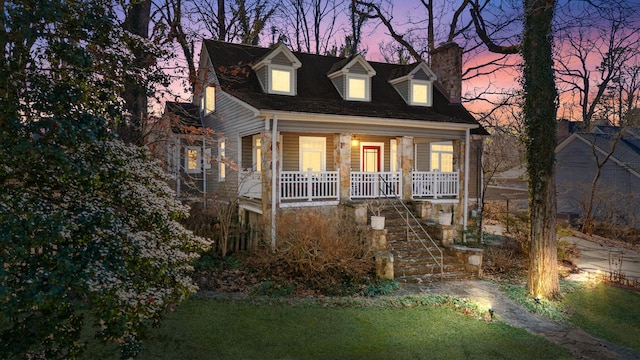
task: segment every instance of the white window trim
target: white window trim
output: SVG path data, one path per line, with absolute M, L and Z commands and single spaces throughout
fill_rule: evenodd
M 261 161 L 263 152 L 262 150 L 262 146 L 257 144 L 258 142 L 262 143 L 262 137 L 259 133 L 258 135 L 253 135 L 252 138 L 252 167 L 253 171 L 260 172 L 262 166 Z
M 267 69 L 268 75 L 267 73 L 268 81 L 268 92 L 272 94 L 288 95 L 292 96 L 296 95 L 296 86 L 295 88 L 296 80 L 296 72 L 294 68 L 286 66 L 276 65 L 269 65 Z M 290 92 L 278 91 L 273 89 L 272 72 L 273 70 L 286 71 L 290 73 Z
M 430 157 L 432 157 L 434 153 L 437 153 L 439 157 L 439 165 L 443 164 L 442 163 L 442 154 L 451 154 L 453 158 L 454 153 L 453 149 L 453 147 L 451 152 L 448 151 L 436 150 L 433 149 L 433 145 L 449 145 L 453 146 L 453 142 L 447 141 L 445 142 L 436 142 L 430 143 L 429 154 Z M 431 171 L 439 171 L 443 172 L 441 168 L 437 169 L 434 169 L 434 165 L 430 158 L 429 165 L 429 167 Z M 452 166 L 452 171 L 454 170 L 453 167 L 453 163 Z
M 303 148 L 301 145 L 303 140 L 318 141 L 322 141 L 321 158 L 321 171 L 326 171 L 326 137 L 301 136 L 299 138 L 299 146 L 298 144 L 299 152 L 299 171 L 307 171 L 308 169 L 303 168 Z
M 363 101 L 367 102 L 370 101 L 371 95 L 371 80 L 369 76 L 361 74 L 347 74 L 345 78 L 345 99 L 352 101 Z M 361 79 L 365 81 L 365 98 L 350 97 L 350 84 L 349 80 L 353 78 L 354 79 Z
M 226 156 L 226 142 L 224 138 L 222 138 L 218 140 L 218 154 L 217 158 L 218 166 L 218 181 L 221 182 L 225 181 L 226 177 L 226 164 L 224 160 L 225 160 Z
M 431 81 L 417 80 L 411 80 L 409 84 L 409 95 L 410 105 L 421 106 L 425 106 L 429 107 L 432 106 L 432 99 L 433 89 Z M 413 96 L 413 85 L 426 85 L 427 89 L 427 97 L 426 102 L 415 102 Z
M 215 111 L 216 107 L 216 88 L 213 86 L 207 86 L 205 89 L 202 100 L 201 106 L 203 113 L 204 111 L 205 116 Z
M 397 139 L 390 139 L 390 171 L 393 172 L 397 172 L 398 170 L 398 153 L 397 149 L 398 143 Z
M 200 173 L 201 171 L 202 158 L 201 155 L 201 147 L 193 146 L 187 146 L 186 148 L 185 146 L 184 167 L 184 171 L 187 173 Z M 189 168 L 189 152 L 192 151 L 196 151 L 197 156 L 196 157 L 196 167 L 192 169 L 193 168 Z
M 359 156 L 360 160 L 360 171 L 364 171 L 364 159 L 362 158 L 363 148 L 365 146 L 379 146 L 380 148 L 380 167 L 379 172 L 385 172 L 385 152 L 384 148 L 385 144 L 384 142 L 360 142 Z

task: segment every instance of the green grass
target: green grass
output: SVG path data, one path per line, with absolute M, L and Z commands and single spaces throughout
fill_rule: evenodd
M 145 343 L 140 359 L 447 359 L 571 359 L 569 352 L 538 336 L 532 335 L 521 329 L 513 328 L 503 323 L 486 321 L 477 316 L 464 314 L 474 310 L 462 302 L 451 301 L 451 298 L 424 299 L 408 297 L 385 301 L 340 301 L 332 303 L 325 300 L 287 304 L 287 300 L 268 300 L 259 302 L 195 299 L 184 302 L 174 313 L 168 315 L 161 328 L 154 330 L 152 338 Z M 114 347 L 91 346 L 85 358 L 114 358 Z M 449 304 L 442 307 L 442 301 Z M 433 304 L 425 307 L 419 304 Z
M 565 298 L 565 304 L 573 313 L 570 320 L 573 324 L 594 335 L 615 343 L 631 348 L 636 352 L 640 352 L 640 292 L 621 289 L 601 284 L 567 294 Z

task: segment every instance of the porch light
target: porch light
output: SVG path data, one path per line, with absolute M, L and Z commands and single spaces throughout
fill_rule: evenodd
M 359 144 L 359 139 L 358 141 L 357 136 L 354 135 L 353 139 L 351 141 L 351 145 L 354 146 L 358 146 Z

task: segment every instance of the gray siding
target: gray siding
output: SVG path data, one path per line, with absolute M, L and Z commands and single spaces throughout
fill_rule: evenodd
M 267 68 L 266 66 L 259 69 L 256 73 L 257 77 L 261 85 L 264 92 L 268 92 L 268 73 Z
M 332 82 L 342 97 L 344 98 L 345 94 L 345 76 L 339 76 L 332 79 L 331 78 Z
M 481 162 L 482 150 L 482 144 L 483 140 L 479 139 L 473 139 L 470 141 L 469 158 L 469 199 L 474 199 L 480 196 L 482 186 L 480 173 L 482 170 Z
M 291 62 L 286 56 L 284 53 L 281 52 L 271 59 L 272 63 L 275 64 L 282 65 L 291 66 Z
M 363 65 L 362 65 L 358 62 L 357 62 L 353 64 L 349 70 L 350 73 L 361 74 L 367 74 L 367 70 L 365 69 Z
M 423 80 L 427 81 L 430 80 L 429 76 L 421 69 L 414 73 L 414 79 L 419 80 Z
M 413 151 L 416 151 L 415 156 L 415 160 L 414 167 L 416 171 L 430 171 L 430 143 L 420 143 L 416 145 L 416 149 Z
M 283 167 L 282 171 L 301 171 L 304 169 L 299 169 L 300 165 L 299 144 L 299 136 L 326 137 L 326 150 L 325 148 L 326 155 L 325 159 L 327 171 L 334 171 L 335 169 L 333 149 L 334 149 L 334 134 L 302 133 L 281 133 L 282 137 L 283 161 L 282 160 Z
M 409 90 L 409 81 L 402 81 L 402 82 L 395 84 L 394 85 L 395 88 L 404 100 L 408 103 L 409 101 L 409 94 L 408 96 Z
M 557 205 L 559 214 L 575 214 L 582 215 L 596 171 L 596 164 L 590 145 L 576 139 L 556 154 Z M 610 159 L 603 167 L 598 181 L 594 208 L 597 217 L 603 220 L 611 221 L 611 216 L 618 219 L 623 218 L 633 226 L 640 227 L 640 179 L 629 172 L 624 168 Z
M 243 159 L 239 159 L 239 152 L 242 141 L 239 134 L 245 134 L 258 133 L 263 130 L 264 125 L 263 121 L 254 117 L 254 114 L 248 109 L 236 101 L 232 100 L 228 94 L 221 94 L 218 98 L 216 111 L 205 119 L 205 126 L 214 130 L 213 139 L 224 137 L 226 144 L 225 154 L 227 161 L 241 166 L 245 155 L 243 150 Z M 236 192 L 238 185 L 238 172 L 229 166 L 226 167 L 226 177 L 224 182 L 218 182 L 218 164 L 214 163 L 207 175 L 207 192 L 211 194 L 216 193 Z M 218 147 L 216 143 L 212 148 L 212 156 L 217 159 L 218 151 Z

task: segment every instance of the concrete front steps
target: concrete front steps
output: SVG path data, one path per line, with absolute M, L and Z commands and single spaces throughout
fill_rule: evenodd
M 422 241 L 416 238 L 412 231 L 407 229 L 406 213 L 401 215 L 391 205 L 387 205 L 380 215 L 385 216 L 385 225 L 387 244 L 394 257 L 394 277 L 396 281 L 407 283 L 419 283 L 446 280 L 466 280 L 479 278 L 478 272 L 468 266 L 464 256 L 460 256 L 459 249 L 444 247 L 441 241 L 435 238 L 442 238 L 432 233 L 442 226 L 435 224 L 422 224 L 436 243 L 436 247 L 425 235 L 421 235 Z M 440 252 L 438 248 L 442 250 L 442 258 L 445 270 L 441 275 L 441 269 L 438 263 L 440 259 Z M 417 234 L 423 233 L 410 217 L 409 221 Z M 433 258 L 431 254 L 435 256 L 437 261 Z M 397 207 L 403 209 L 401 205 Z

